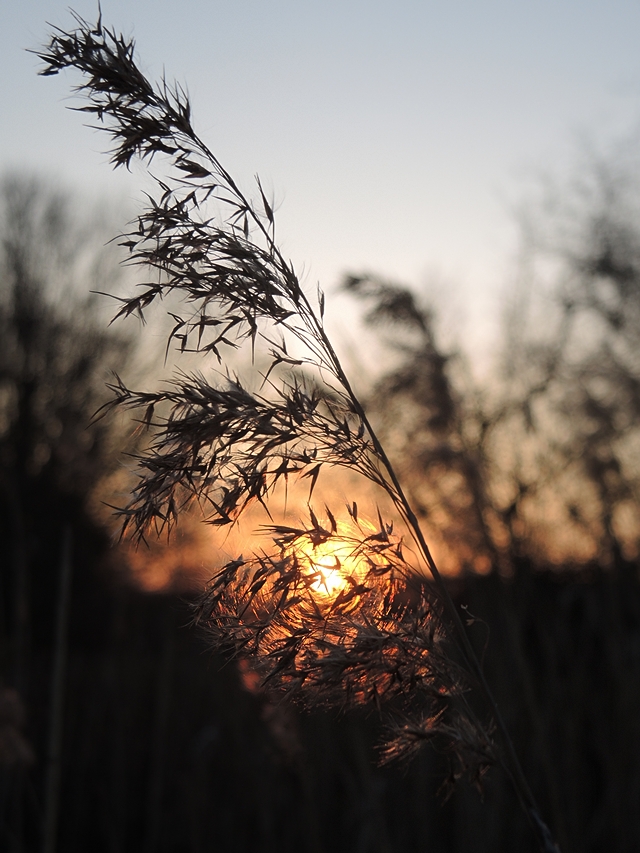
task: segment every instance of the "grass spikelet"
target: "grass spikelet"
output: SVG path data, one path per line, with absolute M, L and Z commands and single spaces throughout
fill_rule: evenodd
M 121 243 L 144 275 L 136 294 L 121 301 L 117 316 L 144 316 L 149 307 L 169 296 L 180 297 L 167 343 L 181 353 L 198 353 L 225 366 L 228 355 L 241 346 L 268 351 L 270 360 L 261 377 L 261 390 L 227 370 L 220 382 L 212 372 L 182 373 L 154 393 L 133 391 L 117 379 L 112 404 L 136 411 L 151 435 L 149 450 L 138 459 L 140 480 L 128 505 L 121 509 L 123 528 L 139 538 L 172 525 L 189 504 L 197 501 L 211 525 L 234 523 L 250 504 L 258 502 L 267 510 L 275 488 L 295 475 L 307 483 L 309 500 L 326 467 L 343 467 L 382 491 L 408 529 L 431 584 L 418 581 L 403 557 L 401 543 L 380 513 L 377 526 L 367 529 L 353 501 L 344 527 L 330 509 L 324 522 L 309 508 L 310 524 L 294 527 L 272 521 L 273 549 L 228 562 L 215 576 L 204 594 L 197 616 L 214 643 L 247 660 L 269 688 L 315 703 L 390 705 L 409 720 L 398 728 L 385 749 L 388 759 L 407 755 L 436 736 L 475 781 L 480 780 L 489 761 L 499 760 L 509 774 L 544 850 L 551 850 L 538 809 L 455 605 L 434 561 L 415 514 L 325 331 L 323 293 L 315 307 L 276 242 L 273 208 L 257 179 L 254 197 L 246 195 L 193 129 L 189 99 L 181 86 L 149 82 L 136 65 L 134 44 L 99 22 L 93 26 L 75 14 L 73 31 L 55 30 L 39 55 L 45 77 L 73 67 L 84 75 L 76 90 L 85 100 L 80 109 L 109 134 L 113 167 L 129 167 L 134 158 L 152 167 L 157 189 Z M 480 690 L 502 745 L 495 747 L 465 698 L 470 686 Z M 405 315 L 414 309 L 395 298 L 384 309 Z

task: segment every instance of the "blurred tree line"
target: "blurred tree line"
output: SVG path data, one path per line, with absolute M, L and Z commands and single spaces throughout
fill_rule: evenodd
M 187 628 L 189 589 L 145 595 L 123 570 L 124 552 L 114 551 L 104 517 L 95 511 L 95 495 L 122 465 L 122 452 L 131 448 L 131 426 L 115 419 L 91 420 L 107 397 L 108 372 L 124 370 L 135 354 L 133 339 L 111 329 L 92 291 L 114 291 L 121 273 L 102 223 L 78 212 L 78 200 L 35 179 L 8 175 L 0 188 L 0 522 L 2 562 L 0 624 L 0 848 L 15 851 L 339 851 L 528 851 L 533 841 L 506 780 L 492 774 L 482 798 L 460 783 L 446 803 L 436 794 L 447 768 L 447 757 L 426 751 L 408 768 L 378 768 L 375 749 L 378 721 L 366 715 L 302 714 L 271 702 L 244 674 L 203 652 L 202 640 Z M 372 275 L 348 275 L 343 286 L 367 307 L 367 320 L 390 348 L 390 370 L 372 385 L 368 406 L 444 564 L 459 570 L 451 581 L 529 775 L 564 851 L 636 850 L 640 842 L 640 598 L 638 585 L 640 434 L 640 237 L 638 187 L 610 164 L 597 164 L 574 195 L 562 196 L 524 224 L 523 261 L 506 309 L 501 355 L 493 372 L 479 381 L 463 353 L 441 347 L 435 313 L 407 288 Z
M 637 182 L 608 163 L 596 163 L 569 198 L 548 197 L 543 209 L 529 210 L 523 220 L 523 245 L 519 276 L 507 296 L 502 341 L 495 369 L 478 381 L 464 351 L 445 352 L 438 342 L 437 325 L 431 307 L 421 305 L 408 288 L 368 275 L 347 276 L 343 287 L 368 305 L 367 323 L 386 330 L 388 344 L 396 350 L 395 367 L 376 382 L 369 405 L 398 460 L 431 536 L 446 556 L 441 560 L 463 571 L 497 571 L 509 575 L 526 563 L 530 568 L 606 566 L 635 576 L 640 544 L 640 311 L 640 235 Z
M 122 335 L 108 331 L 89 288 L 99 289 L 118 274 L 116 260 L 103 248 L 104 232 L 95 219 L 81 215 L 74 198 L 33 178 L 7 176 L 0 187 L 0 472 L 0 533 L 4 545 L 3 598 L 3 668 L 19 692 L 25 690 L 30 680 L 32 646 L 50 642 L 58 583 L 56 564 L 62 549 L 62 531 L 69 526 L 74 527 L 77 548 L 90 562 L 107 544 L 106 533 L 88 512 L 88 502 L 97 482 L 117 464 L 117 454 L 123 445 L 123 437 L 116 434 L 113 423 L 107 421 L 89 426 L 93 412 L 107 399 L 108 370 L 122 368 L 132 346 Z

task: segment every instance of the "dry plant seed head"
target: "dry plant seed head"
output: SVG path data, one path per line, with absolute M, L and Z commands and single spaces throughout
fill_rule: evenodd
M 195 501 L 212 525 L 232 524 L 251 503 L 259 502 L 266 509 L 276 487 L 294 477 L 308 481 L 310 502 L 318 478 L 327 466 L 345 468 L 383 490 L 410 531 L 442 601 L 417 580 L 402 556 L 401 544 L 382 518 L 372 532 L 359 522 L 355 503 L 350 506 L 351 525 L 342 528 L 329 509 L 323 525 L 310 509 L 310 526 L 295 528 L 273 523 L 274 550 L 231 561 L 211 581 L 197 615 L 215 643 L 249 659 L 267 685 L 315 702 L 360 703 L 394 701 L 413 722 L 399 725 L 387 750 L 388 757 L 402 756 L 433 737 L 444 738 L 461 766 L 477 780 L 498 753 L 464 697 L 469 682 L 479 683 L 509 745 L 508 738 L 472 648 L 402 487 L 352 388 L 324 328 L 324 296 L 319 292 L 316 310 L 276 243 L 273 210 L 257 178 L 255 198 L 248 198 L 193 129 L 188 96 L 179 85 L 152 85 L 135 65 L 134 44 L 98 22 L 94 27 L 75 14 L 75 30 L 54 30 L 47 47 L 38 53 L 47 76 L 73 66 L 85 76 L 76 90 L 87 102 L 80 108 L 111 136 L 113 166 L 129 166 L 134 157 L 153 167 L 157 190 L 122 243 L 146 277 L 135 296 L 123 300 L 117 316 L 144 316 L 148 308 L 170 294 L 181 299 L 168 340 L 181 353 L 199 353 L 224 366 L 221 382 L 212 371 L 180 375 L 156 392 L 135 392 L 117 378 L 112 405 L 135 410 L 152 436 L 149 450 L 138 459 L 140 479 L 129 505 L 120 510 L 124 529 L 140 539 L 150 530 L 170 529 L 180 513 Z M 269 362 L 258 381 L 248 382 L 224 369 L 227 355 L 242 345 L 268 350 Z M 525 781 L 510 767 L 527 808 L 537 809 Z M 455 656 L 451 625 L 460 648 Z M 518 763 L 511 748 L 507 761 Z
M 316 314 L 293 269 L 276 245 L 273 210 L 257 180 L 257 202 L 247 198 L 192 128 L 190 105 L 185 91 L 164 81 L 155 88 L 136 67 L 133 44 L 99 23 L 94 27 L 76 15 L 77 30 L 55 32 L 42 58 L 45 76 L 75 66 L 86 78 L 77 89 L 89 102 L 80 109 L 94 117 L 111 136 L 113 166 L 129 166 L 134 156 L 148 163 L 163 156 L 168 171 L 132 230 L 122 240 L 133 262 L 156 276 L 140 284 L 141 292 L 123 301 L 116 316 L 139 315 L 168 294 L 180 295 L 184 311 L 174 314 L 168 342 L 183 352 L 210 354 L 223 365 L 226 353 L 246 343 L 266 345 L 271 358 L 259 392 L 251 391 L 239 377 L 228 375 L 214 385 L 203 373 L 180 374 L 167 386 L 155 392 L 135 392 L 116 379 L 113 403 L 136 411 L 152 435 L 150 450 L 138 459 L 140 478 L 129 505 L 120 510 L 124 528 L 138 537 L 173 526 L 181 512 L 197 501 L 211 525 L 231 524 L 255 500 L 265 507 L 278 483 L 294 476 L 308 480 L 310 500 L 323 466 L 344 466 L 384 489 L 398 508 L 403 504 L 363 413 L 323 328 L 324 295 Z M 313 702 L 379 702 L 393 697 L 414 705 L 417 693 L 437 704 L 434 713 L 443 714 L 446 704 L 463 695 L 463 673 L 445 650 L 442 612 L 414 580 L 388 524 L 365 534 L 353 504 L 351 532 L 344 534 L 328 509 L 328 528 L 322 527 L 311 510 L 311 525 L 305 529 L 273 525 L 276 553 L 231 561 L 213 578 L 198 613 L 215 643 L 252 658 L 252 664 L 274 688 L 306 693 Z
M 140 462 L 142 480 L 129 506 L 122 511 L 125 525 L 141 537 L 149 528 L 170 526 L 189 502 L 197 500 L 213 524 L 230 524 L 252 500 L 264 503 L 277 483 L 293 474 L 309 477 L 310 493 L 324 464 L 347 466 L 380 483 L 383 479 L 361 416 L 344 385 L 344 374 L 323 329 L 322 317 L 315 314 L 291 266 L 275 245 L 273 212 L 258 180 L 259 201 L 250 201 L 192 129 L 187 94 L 165 82 L 155 89 L 135 66 L 132 44 L 99 24 L 94 28 L 78 17 L 76 32 L 54 34 L 46 53 L 38 54 L 47 64 L 44 75 L 75 65 L 87 78 L 78 89 L 90 102 L 79 109 L 96 117 L 113 138 L 112 163 L 127 166 L 135 155 L 148 162 L 161 155 L 168 161 L 167 180 L 157 180 L 158 192 L 122 243 L 129 251 L 131 260 L 157 277 L 140 285 L 142 292 L 123 301 L 117 316 L 136 314 L 142 319 L 150 305 L 171 293 L 181 296 L 184 311 L 172 314 L 174 324 L 168 339 L 182 352 L 211 354 L 222 364 L 225 354 L 248 341 L 253 349 L 260 340 L 270 351 L 270 363 L 262 379 L 263 394 L 251 393 L 237 376 L 213 385 L 203 374 L 182 376 L 164 391 L 138 394 L 117 381 L 113 402 L 138 411 L 155 436 L 150 452 Z M 168 406 L 171 413 L 163 419 L 155 414 Z
M 321 523 L 311 509 L 309 527 L 270 526 L 275 550 L 228 562 L 212 580 L 198 608 L 198 621 L 205 625 L 216 646 L 224 647 L 242 659 L 263 687 L 274 693 L 300 697 L 308 703 L 346 707 L 371 703 L 401 718 L 390 729 L 390 739 L 381 752 L 384 761 L 406 758 L 430 740 L 437 739 L 455 756 L 451 774 L 460 775 L 462 767 L 472 780 L 480 780 L 496 756 L 490 737 L 477 724 L 464 699 L 470 683 L 466 671 L 454 663 L 439 606 L 424 585 L 417 584 L 403 556 L 401 541 L 383 521 L 378 528 L 363 521 L 339 522 L 327 508 L 328 522 Z

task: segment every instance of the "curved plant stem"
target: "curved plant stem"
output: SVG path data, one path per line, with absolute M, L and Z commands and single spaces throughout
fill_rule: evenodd
M 452 623 L 466 662 L 477 680 L 499 731 L 507 759 L 504 768 L 510 777 L 519 800 L 539 841 L 542 853 L 560 853 L 548 827 L 542 818 L 540 809 L 526 778 L 507 727 L 452 597 L 429 548 L 417 517 L 414 512 L 391 463 L 363 407 L 355 393 L 322 324 L 317 319 L 309 305 L 310 313 L 316 321 L 316 330 L 332 360 L 332 367 L 351 401 L 355 411 L 365 425 L 375 451 L 389 479 L 387 491 L 397 509 L 409 527 L 411 534 L 430 573 Z
M 305 395 L 295 379 L 285 385 L 277 403 L 248 393 L 238 380 L 222 391 L 196 376 L 186 376 L 168 391 L 151 394 L 130 392 L 118 379 L 114 404 L 146 409 L 143 422 L 150 426 L 156 404 L 169 403 L 173 412 L 163 424 L 156 424 L 158 439 L 142 465 L 146 473 L 128 509 L 121 510 L 125 529 L 131 518 L 139 536 L 155 521 L 170 525 L 182 507 L 175 496 L 184 485 L 191 496 L 211 502 L 215 523 L 230 524 L 255 497 L 264 505 L 277 480 L 304 469 L 313 486 L 323 463 L 357 469 L 386 492 L 411 533 L 450 620 L 462 657 L 484 696 L 503 743 L 501 761 L 545 853 L 558 851 L 524 774 L 506 726 L 459 613 L 433 557 L 416 516 L 389 459 L 345 373 L 323 324 L 324 296 L 317 315 L 290 264 L 276 245 L 273 211 L 258 180 L 262 208 L 253 204 L 191 127 L 189 101 L 180 87 L 152 86 L 134 64 L 134 44 L 102 26 L 101 18 L 94 28 L 76 14 L 77 32 L 55 32 L 47 51 L 38 54 L 48 65 L 42 73 L 48 76 L 72 65 L 83 72 L 87 81 L 77 89 L 89 96 L 89 104 L 81 109 L 95 116 L 117 143 L 111 157 L 114 166 L 128 165 L 134 155 L 149 162 L 158 154 L 167 155 L 175 170 L 168 184 L 156 179 L 163 193 L 138 220 L 138 227 L 121 245 L 128 246 L 133 262 L 158 271 L 159 283 L 145 283 L 145 293 L 125 301 L 117 316 L 139 314 L 158 297 L 178 289 L 187 304 L 201 306 L 187 318 L 171 314 L 176 324 L 168 339 L 181 341 L 181 351 L 188 350 L 189 334 L 199 337 L 194 352 L 212 351 L 221 360 L 218 345 L 236 346 L 249 337 L 253 348 L 259 336 L 273 346 L 271 366 L 263 378 L 265 384 L 278 365 L 314 366 L 328 390 L 339 398 L 338 413 L 327 403 L 328 414 L 318 413 L 319 396 Z M 298 360 L 289 355 L 284 340 L 279 346 L 257 328 L 264 319 L 302 343 L 310 357 Z M 212 197 L 230 212 L 220 224 L 191 214 Z M 206 325 L 225 329 L 206 346 L 201 338 Z M 353 415 L 359 420 L 357 439 L 351 439 L 349 424 Z M 214 318 L 206 313 L 211 303 L 220 310 Z M 299 637 L 288 637 L 294 656 Z M 239 336 L 235 342 L 224 337 L 230 329 Z M 256 594 L 265 580 L 253 583 Z M 249 237 L 255 227 L 259 240 Z M 229 571 L 240 565 L 232 560 Z

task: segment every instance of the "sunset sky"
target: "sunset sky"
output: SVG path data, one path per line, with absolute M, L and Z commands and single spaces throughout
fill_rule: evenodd
M 513 210 L 541 171 L 567 172 L 583 145 L 599 146 L 620 134 L 633 132 L 640 116 L 640 3 L 621 0 L 520 0 L 481 0 L 366 2 L 362 0 L 181 0 L 102 0 L 104 22 L 136 38 L 143 69 L 153 79 L 165 74 L 185 84 L 191 94 L 196 129 L 246 187 L 256 171 L 276 201 L 280 242 L 312 287 L 318 279 L 329 292 L 345 270 L 375 270 L 436 294 L 449 294 L 462 319 L 495 316 L 516 241 Z M 73 24 L 65 3 L 48 0 L 4 0 L 0 5 L 1 116 L 0 169 L 17 168 L 49 174 L 96 197 L 108 193 L 136 200 L 140 177 L 112 174 L 103 152 L 107 139 L 82 126 L 83 117 L 63 108 L 74 103 L 68 91 L 80 79 L 72 73 L 49 79 L 37 78 L 38 59 L 24 51 L 45 41 L 48 23 L 67 28 Z M 97 2 L 75 0 L 74 9 L 93 21 Z

